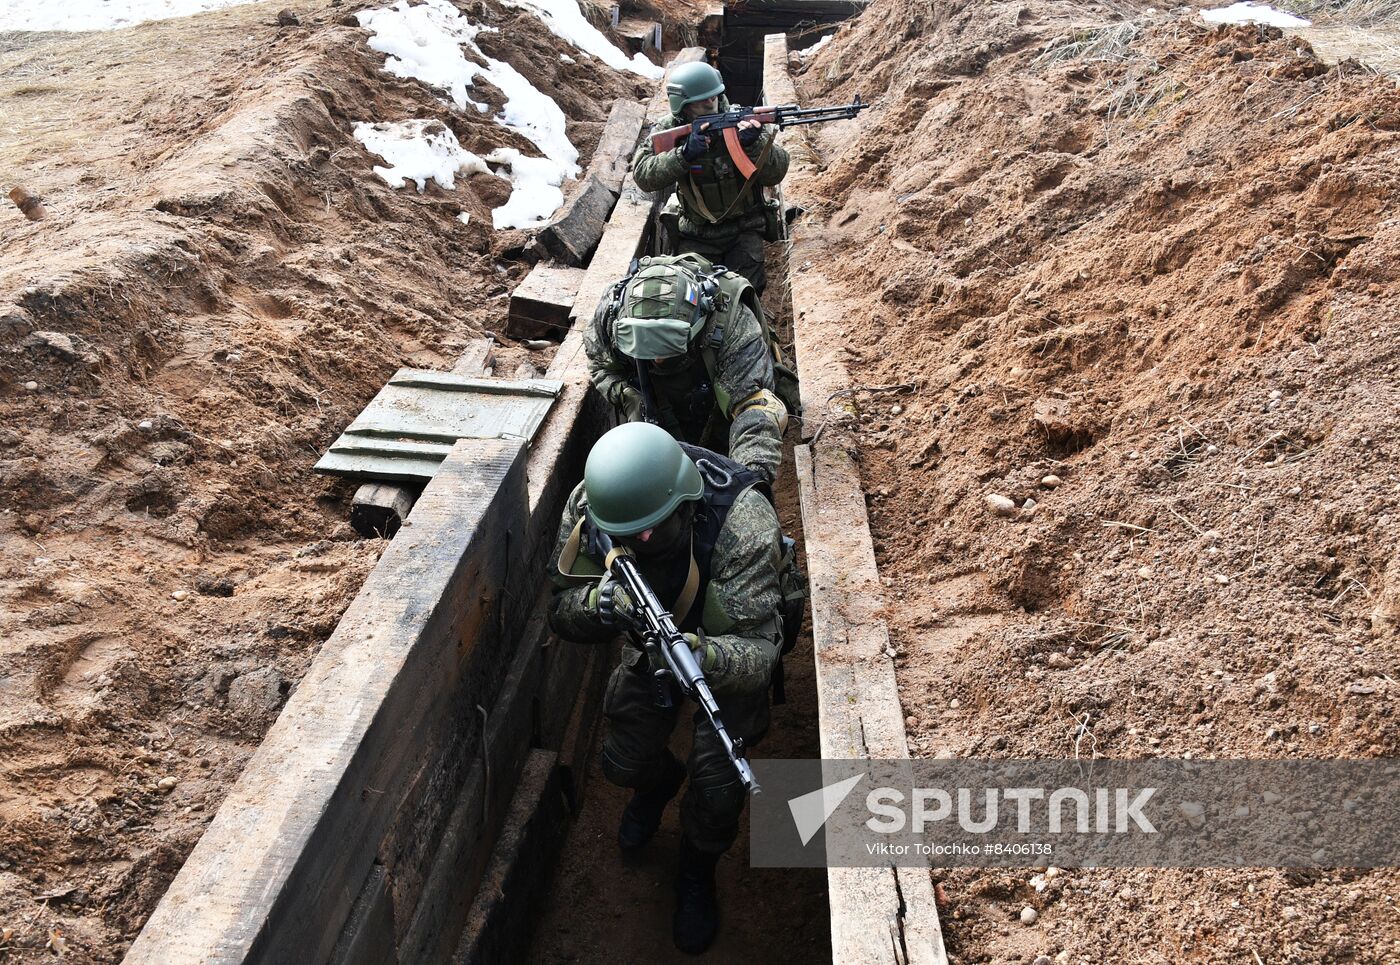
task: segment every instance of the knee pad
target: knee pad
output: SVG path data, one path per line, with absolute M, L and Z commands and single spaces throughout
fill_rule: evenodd
M 632 760 L 623 755 L 606 740 L 600 758 L 602 770 L 607 780 L 616 786 L 634 788 L 643 786 L 649 773 L 654 769 L 655 762 L 644 762 Z

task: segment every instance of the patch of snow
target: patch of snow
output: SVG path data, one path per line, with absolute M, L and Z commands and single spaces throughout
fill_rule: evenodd
M 575 177 L 581 172 L 577 162 L 578 152 L 566 136 L 566 117 L 554 99 L 536 88 L 510 64 L 487 59 L 490 68 L 486 73 L 491 81 L 508 99 L 498 120 L 507 128 L 522 134 L 532 142 L 551 160 L 560 166 L 568 177 Z
M 41 3 L 36 0 L 0 0 L 0 31 L 94 31 L 118 29 L 149 21 L 177 18 L 248 3 L 253 0 L 63 0 L 59 2 Z
M 368 42 L 371 49 L 386 54 L 384 69 L 397 76 L 416 79 L 446 91 L 453 102 L 462 110 L 470 103 L 483 113 L 488 107 L 468 97 L 467 90 L 483 68 L 467 60 L 462 51 L 463 43 L 479 53 L 474 40 L 481 33 L 495 29 L 473 24 L 444 0 L 433 0 L 410 8 L 406 0 L 401 0 L 395 6 L 358 12 L 359 24 L 373 32 Z
M 1202 19 L 1209 23 L 1218 24 L 1242 24 L 1259 23 L 1284 28 L 1295 28 L 1309 26 L 1311 21 L 1288 14 L 1268 5 L 1248 2 L 1238 2 L 1229 6 L 1200 11 Z
M 353 130 L 354 135 L 370 152 L 380 155 L 390 166 L 375 166 L 373 171 L 391 187 L 401 188 L 411 179 L 421 194 L 429 180 L 434 180 L 445 189 L 454 189 L 456 174 L 492 173 L 480 157 L 462 148 L 453 132 L 440 122 L 431 120 L 410 120 L 396 123 L 358 123 Z
M 571 65 L 575 64 L 576 62 L 573 58 L 566 54 L 560 54 L 559 57 L 560 62 Z
M 829 43 L 835 35 L 834 33 L 823 37 L 813 44 L 796 52 L 799 58 L 804 60 L 813 56 Z
M 629 71 L 652 80 L 661 79 L 665 73 L 663 68 L 653 63 L 639 52 L 630 58 L 585 18 L 577 0 L 503 0 L 505 5 L 534 12 L 551 32 L 582 50 L 597 57 L 615 69 Z
M 463 211 L 457 216 L 457 220 L 464 225 L 470 224 L 470 219 L 471 217 L 469 212 Z
M 563 203 L 564 197 L 560 186 L 564 179 L 559 166 L 546 158 L 532 158 L 523 156 L 516 149 L 498 148 L 487 155 L 486 160 L 492 163 L 507 166 L 513 187 L 512 194 L 504 205 L 491 211 L 495 229 L 536 226 L 548 220 Z
M 468 91 L 476 77 L 484 77 L 505 95 L 506 102 L 496 122 L 530 140 L 546 157 L 524 159 L 517 150 L 501 149 L 488 155 L 488 160 L 508 166 L 514 191 L 506 204 L 492 213 L 496 227 L 528 227 L 542 223 L 563 203 L 559 184 L 579 174 L 578 152 L 566 135 L 566 117 L 554 99 L 536 88 L 510 64 L 487 57 L 476 44 L 476 36 L 496 29 L 471 23 L 447 0 L 430 0 L 411 7 L 407 0 L 400 0 L 392 7 L 359 12 L 359 23 L 372 31 L 370 48 L 386 54 L 385 68 L 398 76 L 418 79 L 445 91 L 460 110 L 470 104 L 483 112 L 490 108 L 469 98 Z M 468 60 L 463 48 L 482 62 Z M 551 199 L 554 204 L 546 210 L 545 203 Z

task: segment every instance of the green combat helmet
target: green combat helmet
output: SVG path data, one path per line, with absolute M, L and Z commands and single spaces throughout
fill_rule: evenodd
M 632 359 L 653 360 L 673 358 L 687 353 L 693 340 L 698 337 L 710 315 L 715 310 L 719 284 L 688 256 L 675 258 L 642 259 L 640 269 L 626 284 L 615 324 L 615 338 L 618 351 Z
M 673 115 L 679 115 L 686 105 L 724 93 L 725 86 L 719 71 L 706 63 L 689 63 L 673 69 L 666 85 L 670 109 Z
M 593 447 L 586 461 L 584 482 L 589 514 L 597 527 L 611 536 L 632 536 L 654 527 L 670 516 L 683 501 L 701 499 L 705 488 L 696 465 L 665 430 L 652 424 L 639 422 L 621 425 L 604 434 Z

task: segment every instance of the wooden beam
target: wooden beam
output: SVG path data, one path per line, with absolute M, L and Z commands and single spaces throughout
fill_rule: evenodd
M 474 339 L 469 343 L 451 369 L 450 374 L 471 378 L 479 378 L 488 376 L 493 365 L 494 340 L 493 336 L 483 336 Z
M 846 446 L 850 444 L 841 427 L 847 415 L 831 395 L 851 384 L 839 347 L 847 343 L 840 328 L 857 308 L 832 296 L 841 290 L 821 273 L 837 264 L 816 233 L 799 225 L 790 242 L 789 271 L 796 353 L 804 402 L 804 426 L 825 426 L 819 438 L 794 450 L 810 588 L 822 757 L 836 759 L 908 759 L 909 753 L 883 610 L 884 603 L 858 468 Z M 828 873 L 833 962 L 947 965 L 930 873 L 926 867 L 832 868 Z M 765 89 L 786 95 L 786 41 L 780 36 L 765 44 Z M 800 191 L 813 170 L 799 165 L 788 175 Z
M 642 126 L 646 118 L 646 106 L 634 101 L 619 99 L 614 103 L 596 149 L 587 169 L 588 173 L 596 177 L 615 194 L 621 190 L 621 185 L 629 169 L 631 157 L 637 146 Z
M 408 518 L 416 497 L 414 490 L 398 485 L 372 482 L 361 485 L 354 495 L 351 506 L 350 523 L 357 533 L 366 538 L 391 539 L 398 531 L 403 521 Z
M 526 527 L 523 447 L 507 439 L 459 442 L 422 495 L 412 521 L 388 547 L 128 953 L 131 965 L 183 965 L 217 960 L 304 963 L 328 958 L 374 860 L 375 846 L 402 819 L 410 796 L 422 803 L 453 789 L 453 762 L 435 759 L 446 746 L 471 756 L 478 744 L 460 724 L 471 719 L 463 706 L 492 702 L 488 690 L 509 632 L 501 591 L 527 578 L 518 565 Z M 424 840 L 437 836 L 433 828 L 425 827 Z
M 381 865 L 375 863 L 353 907 L 345 927 L 330 958 L 331 965 L 395 965 L 399 961 L 395 947 L 392 897 L 389 890 L 387 870 Z
M 507 334 L 517 339 L 541 339 L 562 340 L 569 330 L 571 308 L 584 273 L 583 269 L 540 263 L 533 268 L 510 297 L 506 330 Z
M 575 267 L 582 266 L 598 242 L 618 193 L 608 188 L 598 177 L 590 174 L 584 176 L 581 189 L 568 200 L 551 223 L 541 230 L 536 239 L 545 252 L 562 264 Z M 543 337 L 539 336 L 516 336 L 521 337 Z
M 399 957 L 404 963 L 443 961 L 455 946 L 490 855 L 489 843 L 498 837 L 516 781 L 533 739 L 535 705 L 547 696 L 542 691 L 545 643 L 549 636 L 544 616 L 549 593 L 548 587 L 541 594 L 524 592 L 520 603 L 530 602 L 533 616 L 522 638 L 498 696 L 487 712 L 485 704 L 470 709 L 484 733 L 470 761 L 465 781 L 440 835 L 434 841 L 423 885 L 399 944 Z M 550 712 L 564 718 L 575 694 L 548 693 L 555 703 Z
M 619 99 L 615 102 L 582 182 L 582 188 L 567 200 L 551 224 L 542 229 L 537 237 L 538 242 L 555 260 L 570 266 L 582 266 L 597 244 L 622 185 L 645 118 L 645 107 L 636 102 Z
M 451 960 L 454 965 L 492 965 L 520 961 L 533 935 L 534 914 L 543 901 L 551 873 L 566 840 L 569 816 L 562 773 L 553 752 L 533 750 L 522 771 L 516 792 L 477 897 L 467 915 L 467 922 L 460 945 Z

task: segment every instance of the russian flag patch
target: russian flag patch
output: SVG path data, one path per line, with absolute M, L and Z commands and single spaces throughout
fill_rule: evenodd
M 693 284 L 687 282 L 685 297 L 686 302 L 692 305 L 698 304 L 698 292 Z

